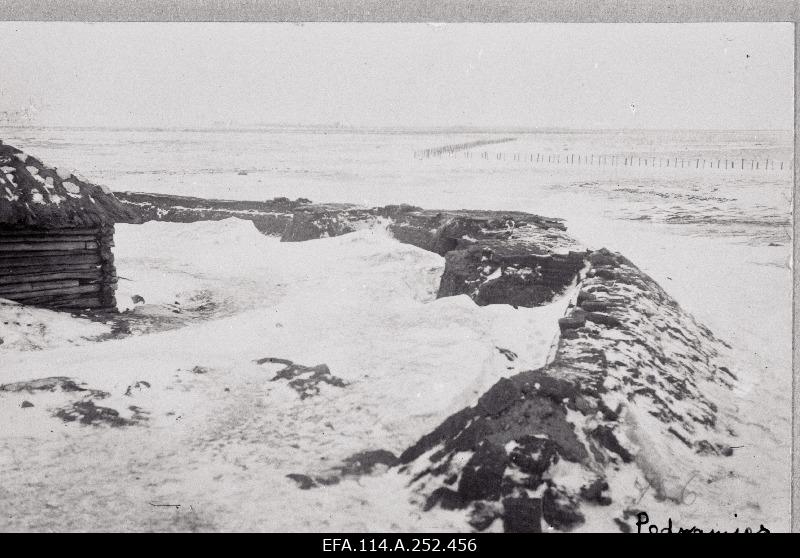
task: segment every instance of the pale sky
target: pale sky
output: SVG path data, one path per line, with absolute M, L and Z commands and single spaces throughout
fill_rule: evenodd
M 77 126 L 151 126 L 204 127 L 227 121 L 234 125 L 343 123 L 352 126 L 642 128 L 793 129 L 793 29 L 790 23 L 647 24 L 506 24 L 182 23 L 114 23 L 0 22 L 0 111 L 18 110 L 34 102 L 37 124 Z

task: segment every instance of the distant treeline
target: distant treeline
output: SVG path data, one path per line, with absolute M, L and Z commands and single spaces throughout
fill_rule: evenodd
M 415 151 L 413 156 L 416 158 L 427 158 L 439 156 L 443 154 L 452 154 L 456 152 L 465 150 L 485 145 L 505 143 L 517 140 L 513 137 L 508 137 L 504 138 L 487 140 L 480 140 L 464 143 L 447 145 L 439 147 Z
M 758 160 L 742 158 L 711 158 L 647 157 L 632 155 L 609 155 L 562 153 L 514 153 L 496 152 L 491 154 L 487 151 L 478 152 L 466 151 L 477 142 L 462 145 L 457 147 L 464 152 L 459 158 L 471 159 L 476 158 L 487 160 L 525 162 L 536 164 L 576 165 L 597 166 L 702 169 L 745 170 L 781 170 L 791 168 L 791 161 L 786 162 L 767 158 Z M 428 155 L 423 152 L 415 152 L 415 158 L 440 158 L 444 156 L 451 158 L 455 157 L 455 151 L 440 149 Z M 489 143 L 495 143 L 516 139 L 511 138 L 504 140 L 494 140 Z

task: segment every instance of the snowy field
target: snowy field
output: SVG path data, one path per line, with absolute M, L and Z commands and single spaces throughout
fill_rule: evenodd
M 3 472 L 1 530 L 54 529 L 414 530 L 467 529 L 460 514 L 437 510 L 423 514 L 397 475 L 363 476 L 318 490 L 301 490 L 285 474 L 328 474 L 355 452 L 378 449 L 398 452 L 454 411 L 470 403 L 500 377 L 545 363 L 567 296 L 539 309 L 479 308 L 463 296 L 434 300 L 444 258 L 394 241 L 379 229 L 294 245 L 259 235 L 249 222 L 229 220 L 215 223 L 118 225 L 116 237 L 120 304 L 153 328 L 149 334 L 117 337 L 109 326 L 13 305 L 0 305 L 0 384 L 64 375 L 110 395 L 95 400 L 138 426 L 94 429 L 55 419 L 50 414 L 92 394 L 65 390 L 1 393 L 0 468 Z M 730 459 L 725 491 L 702 495 L 700 509 L 717 501 L 721 518 L 737 511 L 729 503 L 740 503 L 774 531 L 788 530 L 791 432 L 791 171 L 737 172 L 720 170 L 563 168 L 461 158 L 414 160 L 413 150 L 482 139 L 484 135 L 212 132 L 121 132 L 18 129 L 3 139 L 51 163 L 79 169 L 79 174 L 117 189 L 258 200 L 281 196 L 375 204 L 406 202 L 430 208 L 514 209 L 565 218 L 571 234 L 592 248 L 603 246 L 622 252 L 730 345 L 740 383 L 729 401 L 720 402 L 744 444 Z M 775 133 L 735 133 L 721 136 L 532 136 L 475 150 L 496 153 L 578 150 L 668 155 L 791 158 L 791 137 Z M 304 399 L 283 380 L 272 381 L 282 365 L 255 363 L 269 356 L 308 366 L 326 364 L 341 384 L 320 382 L 318 395 Z M 499 348 L 515 351 L 520 359 L 509 363 Z
M 34 311 L 46 327 L 63 328 L 49 340 L 49 350 L 33 352 L 3 351 L 3 382 L 7 384 L 42 377 L 44 368 L 107 394 L 95 403 L 120 411 L 120 417 L 143 422 L 139 427 L 90 429 L 52 417 L 51 412 L 76 398 L 75 392 L 18 392 L 1 394 L 3 493 L 4 508 L 15 512 L 2 520 L 5 529 L 75 529 L 392 530 L 465 529 L 457 515 L 440 511 L 423 519 L 400 478 L 393 475 L 349 480 L 323 490 L 300 491 L 287 474 L 331 474 L 350 454 L 382 448 L 398 453 L 448 415 L 471 403 L 500 377 L 543 365 L 557 333 L 557 320 L 566 309 L 566 297 L 541 308 L 515 310 L 507 306 L 478 307 L 465 296 L 434 300 L 444 258 L 392 240 L 382 228 L 297 245 L 262 236 L 249 222 L 232 219 L 214 223 L 120 225 L 117 234 L 118 272 L 125 277 L 118 295 L 122 301 L 134 294 L 145 299 L 134 311 L 153 317 L 201 295 L 222 313 L 175 330 L 73 347 L 75 337 L 99 334 L 95 325 L 83 324 L 70 335 L 46 310 Z M 311 366 L 325 363 L 345 387 L 321 383 L 318 395 L 304 399 L 284 381 L 271 381 L 282 365 L 254 363 L 268 356 Z M 521 358 L 511 363 L 498 348 L 514 351 Z M 157 506 L 163 503 L 181 504 L 179 509 Z M 24 400 L 35 406 L 20 408 Z

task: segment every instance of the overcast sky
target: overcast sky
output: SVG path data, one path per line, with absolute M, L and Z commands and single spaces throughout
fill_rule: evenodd
M 126 23 L 0 22 L 0 52 L 4 53 L 0 78 L 0 111 L 19 110 L 33 101 L 38 125 L 207 126 L 226 121 L 235 125 L 341 123 L 354 126 L 489 126 L 603 128 L 688 128 L 791 129 L 793 124 L 793 37 L 791 24 L 432 24 Z

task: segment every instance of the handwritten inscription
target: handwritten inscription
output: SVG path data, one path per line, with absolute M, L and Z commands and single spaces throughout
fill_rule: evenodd
M 692 526 L 688 528 L 682 527 L 674 527 L 672 518 L 668 518 L 668 523 L 664 526 L 660 527 L 656 524 L 650 522 L 650 518 L 646 512 L 639 512 L 637 515 L 637 533 L 732 533 L 769 533 L 770 531 L 761 523 L 758 530 L 748 526 L 743 528 L 737 527 L 731 531 L 727 530 L 703 529 L 697 526 Z M 646 526 L 646 529 L 642 529 Z

